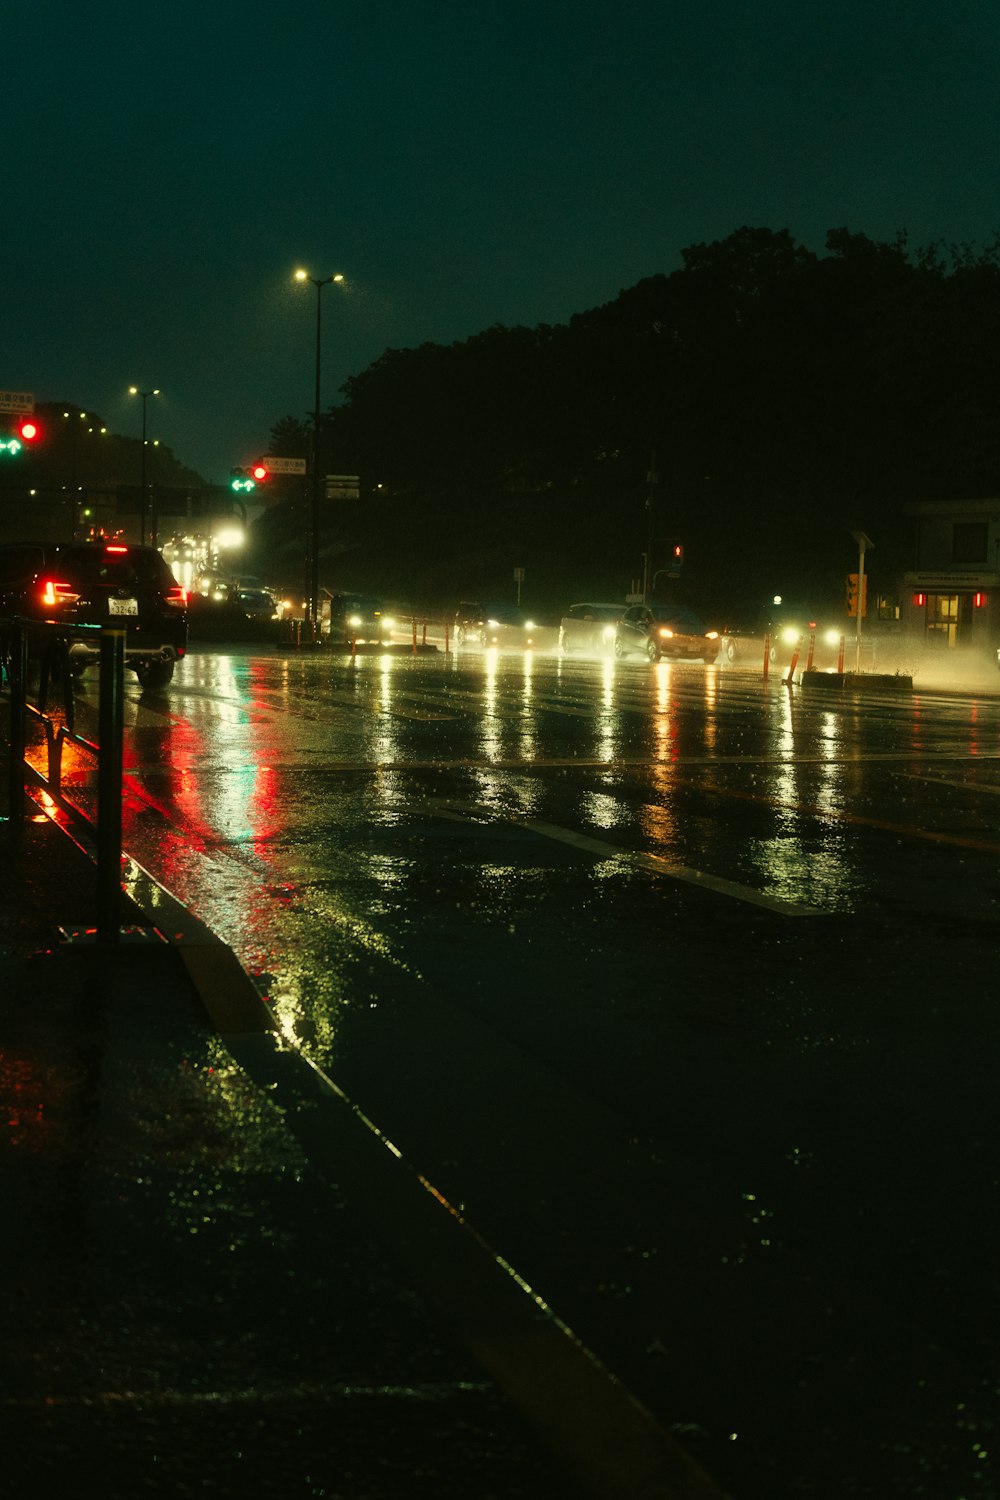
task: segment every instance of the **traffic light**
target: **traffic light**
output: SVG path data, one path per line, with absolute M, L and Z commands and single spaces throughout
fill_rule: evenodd
M 235 493 L 250 492 L 256 488 L 256 481 L 251 472 L 243 468 L 233 468 L 231 472 L 230 487 Z
M 5 424 L 0 433 L 0 456 L 16 456 L 36 442 L 41 437 L 41 429 L 35 417 L 29 414 L 16 417 L 10 425 Z
M 671 545 L 671 558 L 674 567 L 682 567 L 684 558 L 684 548 L 682 543 L 674 541 Z
M 268 477 L 268 471 L 266 466 L 262 461 L 258 461 L 248 467 L 233 468 L 231 471 L 230 488 L 237 493 L 253 491 L 259 483 L 266 481 Z
M 856 617 L 858 613 L 858 595 L 859 575 L 855 573 L 847 574 L 845 602 L 847 616 Z M 860 612 L 863 619 L 867 613 L 867 593 L 868 575 L 865 573 L 861 588 L 861 605 Z

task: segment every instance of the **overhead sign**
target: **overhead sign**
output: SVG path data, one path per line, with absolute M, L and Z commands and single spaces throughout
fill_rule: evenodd
M 34 393 L 13 391 L 0 391 L 0 411 L 15 413 L 30 413 L 34 411 L 35 402 Z
M 283 457 L 270 455 L 262 458 L 261 462 L 271 474 L 306 474 L 306 460 L 302 458 Z
M 327 499 L 358 499 L 360 494 L 360 478 L 356 475 L 327 475 L 325 482 L 325 494 Z

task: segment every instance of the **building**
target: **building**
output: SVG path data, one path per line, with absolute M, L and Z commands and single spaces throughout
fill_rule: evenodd
M 960 647 L 993 652 L 1000 641 L 1000 499 L 937 502 L 912 502 L 904 507 L 904 513 L 913 518 L 914 534 L 913 567 L 904 573 L 903 612 L 905 635 L 931 647 L 949 648 Z

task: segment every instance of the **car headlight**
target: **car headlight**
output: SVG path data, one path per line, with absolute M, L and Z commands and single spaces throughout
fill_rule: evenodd
M 658 632 L 659 635 L 664 638 L 673 638 L 674 632 L 670 629 L 665 627 L 661 627 Z
M 528 631 L 533 631 L 535 628 L 535 623 L 529 620 L 525 622 L 524 628 Z
M 719 637 L 719 633 L 713 630 L 706 632 L 706 638 L 710 640 L 717 640 Z
M 823 637 L 824 642 L 829 645 L 835 645 L 839 643 L 840 637 L 840 632 L 832 628 L 825 631 Z
M 493 629 L 499 628 L 499 621 L 494 619 L 488 619 L 486 623 L 488 628 Z
M 784 628 L 781 632 L 781 638 L 786 644 L 795 645 L 799 639 L 801 633 L 797 628 L 789 626 Z
M 395 620 L 392 618 L 383 618 L 381 621 L 382 628 L 388 630 L 395 628 Z
M 351 615 L 348 621 L 349 625 L 355 628 L 359 627 L 362 623 L 362 618 L 358 615 Z

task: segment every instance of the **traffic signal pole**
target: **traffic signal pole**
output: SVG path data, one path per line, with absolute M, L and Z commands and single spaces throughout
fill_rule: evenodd
M 855 663 L 855 673 L 860 675 L 861 663 L 861 650 L 862 620 L 864 615 L 866 594 L 865 583 L 865 555 L 866 547 L 874 547 L 874 543 L 863 531 L 855 530 L 850 533 L 859 544 L 858 582 L 856 620 Z

